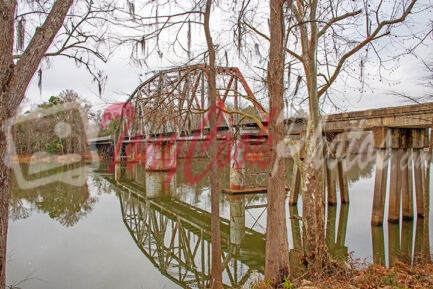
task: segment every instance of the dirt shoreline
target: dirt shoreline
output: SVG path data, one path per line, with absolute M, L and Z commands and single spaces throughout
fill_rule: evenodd
M 26 155 L 16 155 L 10 156 L 11 163 L 20 163 L 24 164 L 37 163 L 48 163 L 52 162 L 63 163 L 67 164 L 68 163 L 84 162 L 89 163 L 94 162 L 96 157 L 100 161 L 104 160 L 100 155 L 86 154 L 74 154 L 56 155 L 45 153 L 36 153 L 38 154 Z

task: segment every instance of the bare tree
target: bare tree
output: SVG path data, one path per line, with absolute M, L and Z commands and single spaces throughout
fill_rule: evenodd
M 309 119 L 307 128 L 306 145 L 305 149 L 307 157 L 303 162 L 301 172 L 303 183 L 303 209 L 304 213 L 303 220 L 307 238 L 307 256 L 314 271 L 318 271 L 326 264 L 328 259 L 324 235 L 324 221 L 323 186 L 319 184 L 319 174 L 323 159 L 321 117 L 319 99 L 324 97 L 344 69 L 350 59 L 363 49 L 371 49 L 377 52 L 379 60 L 383 57 L 373 44 L 377 43 L 381 38 L 392 37 L 394 29 L 406 20 L 410 13 L 417 11 L 415 6 L 418 1 L 398 1 L 391 3 L 364 1 L 363 6 L 357 5 L 345 5 L 341 3 L 312 1 L 309 5 L 295 1 L 291 7 L 294 16 L 288 30 L 288 34 L 298 38 L 300 42 L 299 50 L 288 48 L 287 53 L 301 63 L 304 72 L 309 105 Z M 361 19 L 365 19 L 365 31 L 359 33 L 359 37 L 352 37 L 342 30 L 358 25 L 362 25 Z M 366 60 L 361 58 L 361 65 Z
M 0 128 L 9 119 L 17 113 L 20 104 L 24 98 L 27 87 L 38 69 L 41 62 L 45 57 L 62 55 L 73 59 L 79 63 L 85 65 L 87 69 L 93 73 L 92 56 L 103 60 L 107 59 L 97 44 L 106 39 L 95 33 L 88 33 L 89 26 L 85 26 L 88 20 L 107 24 L 108 16 L 102 17 L 103 13 L 112 11 L 114 7 L 107 2 L 100 5 L 91 1 L 78 3 L 74 6 L 72 0 L 60 0 L 52 2 L 40 1 L 29 2 L 7 1 L 1 0 L 0 5 L 1 16 L 0 24 Z M 0 258 L 0 289 L 5 287 L 6 244 L 8 221 L 9 189 L 10 171 L 6 165 L 8 137 L 2 129 L 0 133 Z M 23 6 L 27 3 L 33 7 Z M 99 27 L 104 28 L 104 24 Z M 93 74 L 97 78 L 98 74 Z
M 374 51 L 380 63 L 386 56 L 377 47 L 384 44 L 381 40 L 386 38 L 391 39 L 398 35 L 395 31 L 405 22 L 411 13 L 423 12 L 427 4 L 420 1 L 397 1 L 390 3 L 382 1 L 367 1 L 348 4 L 344 2 L 327 1 L 323 2 L 315 1 L 294 1 L 289 8 L 292 14 L 288 15 L 287 44 L 286 51 L 292 61 L 299 62 L 302 75 L 305 79 L 305 86 L 308 97 L 309 113 L 305 145 L 306 159 L 302 162 L 301 173 L 303 184 L 303 219 L 304 229 L 307 237 L 306 244 L 307 248 L 306 257 L 313 270 L 317 272 L 329 263 L 324 236 L 324 208 L 323 187 L 319 181 L 319 176 L 323 162 L 323 153 L 320 99 L 323 99 L 337 79 L 348 67 L 349 61 L 362 52 Z M 361 80 L 364 67 L 365 55 L 361 55 L 360 68 Z M 357 29 L 365 23 L 364 30 Z M 345 71 L 353 75 L 354 71 Z
M 306 157 L 299 165 L 301 170 L 303 197 L 303 223 L 306 239 L 304 243 L 306 248 L 305 257 L 310 268 L 317 272 L 327 266 L 329 258 L 324 237 L 324 198 L 323 185 L 319 183 L 323 160 L 323 153 L 321 113 L 325 100 L 334 106 L 334 99 L 329 92 L 339 78 L 345 76 L 345 80 L 357 79 L 364 83 L 366 72 L 366 64 L 369 59 L 376 58 L 380 74 L 388 59 L 399 56 L 411 51 L 431 34 L 431 23 L 427 23 L 418 30 L 419 26 L 405 24 L 413 14 L 421 16 L 431 8 L 431 2 L 414 0 L 408 1 L 313 1 L 294 1 L 284 10 L 286 22 L 285 43 L 287 77 L 285 94 L 292 98 L 302 95 L 300 102 L 308 103 L 309 116 L 304 149 Z M 250 42 L 261 43 L 257 36 L 272 42 L 272 26 L 280 23 L 270 22 L 271 37 L 262 32 L 267 29 L 257 21 L 257 17 L 253 18 L 243 17 L 242 22 L 255 35 Z M 403 40 L 409 43 L 410 47 L 402 45 Z M 268 81 L 268 90 L 274 89 Z M 276 44 L 271 42 L 270 49 Z M 296 81 L 289 81 L 295 76 Z

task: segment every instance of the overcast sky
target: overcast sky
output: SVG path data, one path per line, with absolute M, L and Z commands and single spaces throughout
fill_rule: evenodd
M 83 98 L 91 102 L 96 110 L 102 110 L 111 103 L 126 100 L 129 94 L 142 82 L 153 75 L 148 70 L 158 70 L 164 67 L 163 61 L 156 56 L 153 62 L 155 67 L 138 67 L 131 64 L 129 58 L 129 53 L 124 51 L 113 56 L 108 63 L 103 65 L 102 69 L 108 78 L 102 97 L 98 98 L 98 89 L 96 84 L 92 82 L 92 78 L 85 69 L 76 67 L 73 61 L 61 57 L 53 58 L 49 69 L 44 69 L 42 81 L 42 92 L 40 93 L 37 83 L 36 75 L 28 88 L 26 106 L 43 102 L 48 100 L 50 96 L 57 95 L 62 91 L 68 89 L 74 90 Z M 403 98 L 392 95 L 392 91 L 406 94 L 412 97 L 418 97 L 428 94 L 433 94 L 433 87 L 426 87 L 427 79 L 433 77 L 424 66 L 421 61 L 412 55 L 408 55 L 389 65 L 393 70 L 383 72 L 384 79 L 379 79 L 378 73 L 378 64 L 374 62 L 366 64 L 366 73 L 365 86 L 363 92 L 359 88 L 359 82 L 351 83 L 341 78 L 336 84 L 333 99 L 341 110 L 356 110 L 408 104 Z M 428 45 L 419 47 L 415 54 L 433 64 L 433 55 L 431 47 L 433 43 L 433 34 L 427 40 Z M 249 83 L 252 88 L 255 84 Z M 248 74 L 245 70 L 241 72 Z
M 109 104 L 118 101 L 124 101 L 127 97 L 140 83 L 140 73 L 142 81 L 151 76 L 144 67 L 140 68 L 131 64 L 127 56 L 116 56 L 105 65 L 104 70 L 108 78 L 102 97 L 98 97 L 98 89 L 96 84 L 92 82 L 92 78 L 85 69 L 76 67 L 74 62 L 67 59 L 57 58 L 52 61 L 51 68 L 44 70 L 42 81 L 42 92 L 40 93 L 37 83 L 37 77 L 35 76 L 27 92 L 27 104 L 37 104 L 48 100 L 50 96 L 57 95 L 62 91 L 68 89 L 74 90 L 83 98 L 91 102 L 95 109 L 102 109 Z M 389 80 L 383 79 L 381 82 L 375 72 L 374 63 L 368 68 L 372 71 L 372 75 L 366 82 L 365 93 L 356 88 L 348 87 L 342 80 L 337 83 L 337 89 L 341 92 L 336 95 L 337 103 L 345 110 L 360 110 L 364 109 L 408 104 L 403 98 L 390 94 L 391 91 L 401 92 L 414 97 L 433 93 L 433 87 L 426 87 L 427 79 L 432 77 L 419 60 L 413 56 L 409 55 L 399 61 L 398 68 L 387 76 Z M 427 58 L 431 57 L 431 53 L 425 47 L 422 54 Z

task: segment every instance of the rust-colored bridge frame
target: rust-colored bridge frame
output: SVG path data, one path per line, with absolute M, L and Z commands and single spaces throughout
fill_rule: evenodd
M 123 139 L 128 139 L 138 136 L 145 138 L 150 138 L 167 134 L 187 135 L 198 129 L 205 130 L 210 113 L 220 113 L 219 125 L 232 129 L 244 119 L 246 114 L 251 115 L 260 121 L 268 121 L 268 114 L 257 100 L 239 69 L 235 67 L 216 67 L 217 93 L 217 108 L 211 108 L 207 96 L 207 84 L 208 66 L 201 64 L 200 65 L 186 66 L 160 71 L 139 85 L 133 92 L 125 103 L 124 109 L 132 104 L 134 108 L 134 113 L 122 119 Z M 129 114 L 123 113 L 124 117 Z M 253 106 L 254 111 L 250 110 Z M 248 112 L 244 113 L 246 108 Z

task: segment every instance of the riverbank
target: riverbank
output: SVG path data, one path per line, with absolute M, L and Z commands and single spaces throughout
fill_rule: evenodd
M 71 154 L 59 155 L 51 154 L 44 152 L 37 153 L 30 155 L 17 155 L 11 156 L 11 162 L 14 163 L 28 164 L 33 163 L 49 163 L 53 162 L 62 163 L 83 162 L 90 163 L 94 161 L 95 155 L 90 154 Z M 101 161 L 104 159 L 98 155 L 98 159 Z
M 335 266 L 318 276 L 310 276 L 304 275 L 297 279 L 291 280 L 287 279 L 284 283 L 276 287 L 272 286 L 269 282 L 263 281 L 258 282 L 251 287 L 254 289 L 269 289 L 273 288 L 296 289 L 401 289 L 405 288 L 418 289 L 429 289 L 433 288 L 433 264 L 420 264 L 412 266 L 406 264 L 402 262 L 396 261 L 392 267 L 388 268 L 378 265 L 373 264 L 369 265 L 352 265 L 345 268 Z

